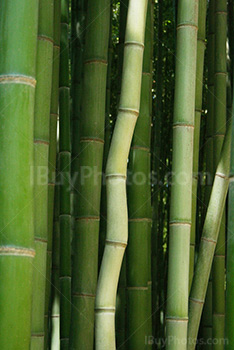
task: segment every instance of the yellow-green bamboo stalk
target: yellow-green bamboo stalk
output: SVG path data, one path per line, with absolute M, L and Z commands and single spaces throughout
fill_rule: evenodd
M 35 105 L 34 130 L 34 230 L 36 255 L 34 267 L 34 275 L 32 313 L 32 325 L 31 350 L 44 349 L 44 324 L 45 302 L 46 274 L 47 243 L 48 239 L 48 165 L 49 143 L 50 113 L 51 89 L 52 78 L 53 40 L 53 0 L 39 0 L 38 31 L 36 71 L 37 84 L 36 88 Z
M 107 190 L 107 237 L 98 283 L 95 310 L 96 323 L 95 334 L 96 350 L 113 350 L 116 348 L 115 343 L 115 310 L 117 286 L 124 252 L 127 244 L 128 234 L 128 222 L 126 192 L 126 179 L 127 161 L 132 138 L 137 118 L 139 113 L 141 88 L 142 70 L 144 43 L 145 26 L 147 7 L 147 1 L 137 0 L 130 0 L 128 10 L 124 52 L 123 75 L 119 111 L 108 157 L 106 172 Z
M 24 350 L 29 349 L 30 343 L 33 266 L 35 259 L 33 223 L 33 183 L 32 179 L 33 161 L 33 127 L 35 87 L 36 83 L 35 72 L 37 35 L 38 1 L 30 1 L 26 0 L 18 1 L 2 0 L 0 4 L 0 152 L 1 156 L 0 187 L 0 306 L 0 346 L 1 350 L 14 349 Z
M 168 272 L 167 306 L 166 325 L 167 339 L 166 350 L 182 350 L 187 349 L 188 302 L 189 280 L 189 257 L 192 210 L 192 178 L 193 156 L 194 115 L 195 107 L 195 93 L 197 41 L 198 1 L 179 0 L 178 7 L 177 38 L 175 88 L 173 139 L 172 180 L 170 215 L 169 261 Z
M 215 176 L 214 182 L 205 221 L 198 256 L 190 295 L 189 308 L 188 346 L 188 350 L 192 350 L 195 349 L 196 341 L 205 297 L 214 254 L 219 232 L 222 216 L 225 204 L 229 181 L 230 153 L 231 131 L 230 122 L 229 124 L 223 146 L 220 159 Z

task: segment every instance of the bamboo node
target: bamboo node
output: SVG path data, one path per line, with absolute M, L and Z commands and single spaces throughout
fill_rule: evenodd
M 60 50 L 60 46 L 59 45 L 55 45 L 54 43 L 54 48 L 58 50 Z
M 198 26 L 194 23 L 189 23 L 191 22 L 185 23 L 187 22 L 179 24 L 178 24 L 176 29 L 179 30 L 177 29 L 181 29 L 185 27 L 188 27 L 198 30 Z
M 203 305 L 204 304 L 204 300 L 202 300 L 190 297 L 189 299 L 191 299 L 189 300 L 195 303 Z
M 53 39 L 44 35 L 38 35 L 38 40 L 47 41 L 53 44 L 54 44 L 54 43 Z
M 213 313 L 213 316 L 220 317 L 225 317 L 225 314 L 217 313 Z
M 215 176 L 228 180 L 230 178 L 224 174 L 220 173 L 216 173 Z
M 48 146 L 49 146 L 50 142 L 49 144 L 49 141 L 42 140 L 36 139 L 34 139 L 34 143 L 37 144 L 44 144 Z
M 44 333 L 37 333 L 39 334 L 34 333 L 34 335 L 32 332 L 31 337 L 37 338 L 42 337 L 44 337 Z
M 106 65 L 108 64 L 107 60 L 99 59 L 89 59 L 85 61 L 84 64 L 101 64 L 99 63 Z
M 106 179 L 111 178 L 117 178 L 126 180 L 127 176 L 126 178 L 126 175 L 120 174 L 107 174 L 105 175 Z
M 175 123 L 177 124 L 173 124 L 173 128 L 181 127 L 185 127 L 192 128 L 194 129 L 194 125 L 193 124 L 179 123 Z
M 135 115 L 137 118 L 139 115 L 139 110 L 129 108 L 119 107 L 119 112 L 125 113 L 129 113 Z
M 92 220 L 96 221 L 100 221 L 100 216 L 85 216 L 81 217 L 76 217 L 76 219 L 74 220 L 79 221 L 92 221 Z
M 1 248 L 0 246 L 0 255 L 17 256 L 23 256 L 30 257 L 34 258 L 35 254 L 35 250 L 33 249 L 25 248 L 7 247 L 2 246 Z
M 222 14 L 227 15 L 227 12 L 225 11 L 215 11 L 215 14 Z
M 92 142 L 104 144 L 104 140 L 99 138 L 93 137 L 81 137 L 80 140 L 80 142 Z
M 226 78 L 227 72 L 215 72 L 215 75 L 224 75 Z
M 218 242 L 216 241 L 205 237 L 201 237 L 201 240 L 204 241 L 215 244 Z
M 94 298 L 97 296 L 95 294 L 83 293 L 78 293 L 74 292 L 73 291 L 72 296 L 77 297 L 82 297 L 80 298 L 84 297 L 85 299 L 85 297 L 90 298 Z
M 148 287 L 128 287 L 125 289 L 130 290 L 135 290 L 138 291 L 136 290 L 148 291 Z
M 111 313 L 111 314 L 115 313 L 115 307 L 95 307 L 96 314 L 97 313 Z
M 106 239 L 106 244 L 109 245 L 116 247 L 124 248 L 125 249 L 127 245 L 127 243 L 125 242 L 118 241 L 114 241 Z
M 144 48 L 145 47 L 143 43 L 135 41 L 125 41 L 124 45 L 126 46 L 129 45 L 133 45 L 141 47 L 143 50 Z
M 191 227 L 191 222 L 185 222 L 171 221 L 169 224 L 169 226 L 187 226 Z
M 225 255 L 215 254 L 214 253 L 214 258 L 225 258 Z
M 148 222 L 152 223 L 152 219 L 150 218 L 129 218 L 128 221 L 131 222 Z
M 6 84 L 10 83 L 23 84 L 28 85 L 34 87 L 36 86 L 36 81 L 33 77 L 20 75 L 0 75 L 0 84 Z
M 181 318 L 174 316 L 166 316 L 166 322 L 186 322 L 187 324 L 188 320 L 188 317 Z

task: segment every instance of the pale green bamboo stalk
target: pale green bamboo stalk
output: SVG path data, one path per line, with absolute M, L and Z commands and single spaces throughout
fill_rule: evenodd
M 37 81 L 35 101 L 34 134 L 34 230 L 36 255 L 34 267 L 33 297 L 32 310 L 31 350 L 44 349 L 44 325 L 45 303 L 46 273 L 47 244 L 48 240 L 48 165 L 50 122 L 50 111 L 52 76 L 53 44 L 53 11 L 54 0 L 39 0 L 38 34 L 37 49 L 37 59 L 36 63 L 37 67 L 36 73 Z
M 0 183 L 0 282 L 0 346 L 1 350 L 14 349 L 24 350 L 30 347 L 31 313 L 33 278 L 33 267 L 35 260 L 33 221 L 33 183 L 32 179 L 33 165 L 33 127 L 35 88 L 36 82 L 35 78 L 37 37 L 38 1 L 30 1 L 26 0 L 18 1 L 2 0 L 0 4 L 0 130 L 0 148 L 1 160 Z
M 170 213 L 170 229 L 168 279 L 166 325 L 167 339 L 166 350 L 182 350 L 187 349 L 188 302 L 189 282 L 189 254 L 192 212 L 192 177 L 193 155 L 194 116 L 195 106 L 195 90 L 196 72 L 197 38 L 198 4 L 197 0 L 192 1 L 180 0 L 178 6 L 177 39 L 175 85 L 174 118 L 173 135 L 172 183 Z
M 198 9 L 199 7 L 198 18 L 197 50 L 196 75 L 195 116 L 194 134 L 193 153 L 193 172 L 192 195 L 192 223 L 191 227 L 190 250 L 190 271 L 189 288 L 190 290 L 193 277 L 195 253 L 196 231 L 197 205 L 197 197 L 198 175 L 199 166 L 200 132 L 200 127 L 202 108 L 203 77 L 204 63 L 204 58 L 206 46 L 206 16 L 207 0 L 199 0 Z
M 229 124 L 224 142 L 218 167 L 216 172 L 208 208 L 204 225 L 199 251 L 191 290 L 190 294 L 189 309 L 188 345 L 188 350 L 192 350 L 195 349 L 196 340 L 198 332 L 203 306 L 208 284 L 209 277 L 220 227 L 223 212 L 225 204 L 229 181 L 230 153 L 231 132 L 231 128 Z
M 126 192 L 126 179 L 127 161 L 132 138 L 137 118 L 139 113 L 141 88 L 142 70 L 144 43 L 145 26 L 147 7 L 147 1 L 137 0 L 130 0 L 129 4 L 126 30 L 124 54 L 123 73 L 119 111 L 108 157 L 106 172 L 107 190 L 107 238 L 98 283 L 95 310 L 95 315 L 96 325 L 95 334 L 96 350 L 112 350 L 116 348 L 115 341 L 115 310 L 117 286 L 124 252 L 127 244 L 128 234 L 128 222 Z
M 215 0 L 215 65 L 214 88 L 214 93 L 215 97 L 214 102 L 214 150 L 214 166 L 216 169 L 221 151 L 226 128 L 226 81 L 227 77 L 226 58 L 227 21 L 227 0 Z M 219 236 L 214 257 L 212 277 L 213 291 L 212 297 L 213 303 L 213 329 L 212 333 L 213 339 L 217 339 L 220 340 L 224 338 L 225 318 L 225 249 L 226 231 L 225 227 L 226 221 L 225 213 L 224 212 L 222 219 Z M 213 350 L 219 350 L 224 349 L 224 344 L 219 341 L 213 344 Z

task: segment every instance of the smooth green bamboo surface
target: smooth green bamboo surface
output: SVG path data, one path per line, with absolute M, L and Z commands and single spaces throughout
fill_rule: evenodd
M 47 270 L 46 289 L 45 312 L 45 349 L 48 343 L 49 319 L 49 314 L 51 298 L 51 279 L 52 257 L 53 228 L 54 216 L 54 195 L 55 191 L 56 171 L 56 160 L 57 138 L 58 105 L 59 85 L 59 67 L 60 45 L 60 22 L 61 0 L 54 0 L 54 5 L 53 42 L 53 60 L 52 83 L 51 99 L 50 112 L 50 126 L 49 151 L 48 174 L 48 233 L 47 256 Z
M 214 103 L 214 167 L 217 167 L 226 128 L 226 49 L 227 27 L 227 2 L 224 0 L 215 2 L 215 65 L 214 88 L 214 94 L 215 96 Z M 220 231 L 213 262 L 212 285 L 213 283 L 213 332 L 212 334 L 214 339 L 222 340 L 224 338 L 225 316 L 225 237 L 225 227 L 226 219 L 224 213 L 220 227 Z M 219 350 L 224 349 L 224 344 L 219 341 L 213 345 L 213 350 Z
M 108 46 L 109 38 L 110 10 L 110 0 L 99 0 L 101 1 L 90 0 L 87 12 L 86 32 L 84 58 L 84 75 L 82 85 L 82 118 L 80 124 L 79 169 L 79 173 L 77 187 L 77 204 L 75 207 L 75 212 L 76 220 L 73 241 L 74 258 L 73 263 L 72 302 L 71 343 L 70 345 L 72 349 L 92 349 L 93 345 L 94 323 L 94 305 L 97 281 L 99 225 L 101 185 L 105 121 L 105 108 L 107 65 Z
M 48 1 L 44 0 L 39 0 L 38 28 L 37 52 L 36 69 L 36 74 L 37 82 L 35 100 L 34 133 L 34 229 L 36 256 L 34 266 L 33 289 L 32 318 L 31 341 L 31 349 L 35 350 L 40 349 L 44 349 L 44 323 L 45 301 L 46 273 L 47 244 L 48 238 L 48 164 L 49 142 L 50 116 L 51 86 L 52 81 L 53 37 L 53 0 Z
M 187 337 L 188 309 L 189 269 L 189 253 L 192 212 L 192 179 L 193 157 L 194 112 L 195 110 L 195 94 L 197 42 L 198 1 L 192 1 L 180 0 L 178 4 L 177 39 L 175 85 L 174 118 L 173 132 L 172 179 L 170 215 L 169 258 L 168 275 L 167 306 L 166 323 L 167 341 L 166 350 L 182 350 L 187 349 L 186 341 Z
M 52 281 L 51 316 L 51 327 L 50 346 L 51 350 L 55 350 L 59 349 L 60 343 L 60 288 L 59 277 L 60 273 L 59 269 L 60 259 L 60 237 L 59 212 L 60 208 L 59 197 L 59 186 L 57 183 L 55 187 L 54 211 L 53 237 L 53 241 L 52 264 L 52 275 L 51 279 Z M 58 158 L 57 161 L 58 164 Z
M 195 116 L 194 132 L 193 155 L 193 172 L 192 195 L 192 223 L 191 227 L 190 250 L 190 269 L 189 288 L 190 290 L 192 281 L 194 269 L 195 250 L 196 234 L 196 229 L 197 207 L 197 194 L 199 162 L 200 138 L 200 125 L 202 109 L 202 103 L 203 81 L 204 59 L 205 52 L 206 46 L 206 16 L 207 0 L 199 0 L 198 9 L 199 7 L 198 18 L 197 50 L 196 75 Z
M 209 28 L 207 48 L 208 60 L 209 63 L 208 68 L 208 84 L 207 105 L 208 109 L 206 129 L 205 158 L 206 156 L 206 172 L 205 205 L 205 215 L 208 206 L 213 183 L 214 173 L 215 173 L 214 164 L 213 140 L 214 108 L 214 59 L 215 41 L 215 37 L 214 10 L 215 0 L 211 0 L 209 4 L 208 13 Z M 202 322 L 202 336 L 205 343 L 202 347 L 203 350 L 208 350 L 212 349 L 212 345 L 207 342 L 208 339 L 212 338 L 212 272 L 209 278 L 209 280 L 206 297 L 204 306 Z
M 32 283 L 34 259 L 35 254 L 34 245 L 33 216 L 33 183 L 32 179 L 33 159 L 33 127 L 35 87 L 36 83 L 35 76 L 38 6 L 38 1 L 23 0 L 19 2 L 4 0 L 0 2 L 0 147 L 1 159 L 0 186 L 0 228 L 1 232 L 0 239 L 0 328 L 0 348 L 4 350 L 13 349 L 29 349 L 30 343 L 31 321 Z
M 234 222 L 233 224 L 234 216 L 233 208 L 234 194 L 234 184 L 233 180 L 234 176 L 234 120 L 233 116 L 234 112 L 234 104 L 233 102 L 232 113 L 232 132 L 231 130 L 232 136 L 231 146 L 230 169 L 229 194 L 228 199 L 228 218 L 227 241 L 227 267 L 226 284 L 227 282 L 226 289 L 226 307 L 225 330 L 225 338 L 227 341 L 225 349 L 229 350 L 232 349 L 234 342 L 234 335 L 233 331 L 234 323 L 234 301 L 233 297 L 234 285 L 233 277 L 234 273 L 234 258 L 233 254 L 234 248 L 234 237 L 233 233 L 234 229 Z
M 151 258 L 149 247 L 152 220 L 151 215 L 151 201 L 150 166 L 151 122 L 151 82 L 152 78 L 151 71 L 151 1 L 148 1 L 148 7 L 145 34 L 145 47 L 143 61 L 143 66 L 141 92 L 140 111 L 137 121 L 131 148 L 129 160 L 128 210 L 129 212 L 129 237 L 127 251 L 127 332 L 126 336 L 128 349 L 147 349 L 148 347 L 145 337 L 150 336 L 152 332 L 149 328 L 149 310 L 151 296 L 149 292 L 149 257 Z
M 61 0 L 61 33 L 60 44 L 61 48 L 60 59 L 59 96 L 59 160 L 60 182 L 60 206 L 59 215 L 60 237 L 60 349 L 68 349 L 69 345 L 69 338 L 71 315 L 71 203 L 70 194 L 71 172 L 71 156 L 70 123 L 70 99 L 69 76 L 69 0 Z
M 231 129 L 230 124 L 227 129 L 227 133 L 224 142 L 218 167 L 215 175 L 214 184 L 212 190 L 204 225 L 194 276 L 190 294 L 189 309 L 188 345 L 188 350 L 195 349 L 196 340 L 198 332 L 202 310 L 207 289 L 209 277 L 211 270 L 215 249 L 218 237 L 219 231 L 227 194 L 229 181 L 230 153 Z
M 142 70 L 144 43 L 145 26 L 147 7 L 147 1 L 137 0 L 130 0 L 128 10 L 125 41 L 122 84 L 119 111 L 109 152 L 106 171 L 107 191 L 107 236 L 103 259 L 99 276 L 95 306 L 95 319 L 96 323 L 95 332 L 95 341 L 97 350 L 113 350 L 116 348 L 115 341 L 115 311 L 117 287 L 122 261 L 128 238 L 128 223 L 126 189 L 126 181 L 127 161 L 133 134 L 137 118 L 139 113 L 141 89 Z
M 126 342 L 126 256 L 125 256 L 122 263 L 119 280 L 117 292 L 116 303 L 116 312 L 115 316 L 116 330 L 115 328 L 116 336 L 116 343 L 117 349 L 120 345 L 125 350 L 127 345 Z M 122 75 L 123 63 L 124 45 L 126 28 L 127 16 L 129 0 L 124 0 L 120 3 L 119 26 L 119 33 L 118 56 L 118 76 L 121 77 Z M 117 92 L 118 96 L 118 104 L 119 100 L 121 88 L 121 79 L 119 79 L 118 84 L 118 88 Z M 103 251 L 105 246 L 105 242 L 104 241 Z M 115 120 L 116 122 L 116 115 Z M 112 131 L 113 133 L 113 126 Z

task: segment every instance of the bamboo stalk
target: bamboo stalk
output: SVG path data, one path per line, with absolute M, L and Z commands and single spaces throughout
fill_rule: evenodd
M 57 134 L 58 107 L 59 83 L 59 66 L 60 44 L 60 24 L 61 0 L 54 0 L 54 17 L 53 40 L 53 60 L 52 83 L 50 115 L 49 161 L 48 164 L 48 233 L 47 256 L 46 293 L 45 306 L 45 348 L 47 348 L 48 344 L 49 318 L 49 311 L 51 308 L 51 280 L 52 258 L 53 227 L 54 221 L 54 195 L 55 191 L 56 169 Z
M 68 349 L 69 343 L 69 337 L 71 313 L 71 203 L 70 194 L 71 172 L 71 151 L 70 128 L 70 98 L 69 75 L 69 43 L 68 39 L 69 33 L 69 0 L 61 0 L 61 34 L 60 43 L 61 47 L 60 60 L 59 96 L 59 160 L 60 182 L 60 206 L 59 215 L 60 237 L 60 349 Z
M 87 21 L 84 58 L 84 75 L 82 87 L 83 91 L 82 100 L 82 117 L 80 135 L 80 141 L 79 172 L 77 188 L 78 190 L 78 205 L 76 209 L 76 219 L 74 237 L 74 246 L 72 298 L 71 347 L 80 349 L 91 349 L 93 345 L 94 321 L 94 304 L 97 280 L 98 256 L 99 219 L 100 211 L 101 180 L 102 168 L 104 138 L 105 118 L 105 104 L 108 48 L 110 13 L 110 0 L 101 0 L 98 2 L 94 0 L 90 0 L 87 12 Z
M 128 232 L 126 192 L 126 179 L 127 161 L 131 142 L 137 118 L 139 113 L 144 43 L 145 26 L 147 7 L 147 1 L 135 0 L 130 0 L 128 11 L 125 41 L 122 84 L 119 111 L 108 157 L 106 172 L 107 190 L 107 236 L 105 248 L 98 283 L 95 307 L 96 323 L 95 335 L 96 349 L 108 350 L 115 349 L 115 310 L 117 286 L 124 252 L 127 244 Z
M 227 27 L 227 2 L 224 0 L 215 2 L 215 66 L 214 89 L 215 100 L 214 101 L 214 167 L 217 167 L 226 128 L 226 74 L 226 49 Z M 212 300 L 213 298 L 213 338 L 222 340 L 224 338 L 225 316 L 225 237 L 226 233 L 225 226 L 226 219 L 224 213 L 220 227 L 220 231 L 213 262 L 213 271 L 212 275 L 213 291 Z M 224 349 L 224 345 L 219 343 L 220 344 L 213 344 L 213 349 L 215 350 Z
M 207 104 L 208 110 L 206 128 L 206 141 L 205 145 L 206 163 L 206 172 L 205 205 L 205 210 L 204 216 L 205 216 L 209 201 L 212 188 L 214 175 L 215 172 L 214 167 L 213 137 L 214 111 L 214 64 L 215 42 L 215 35 L 214 10 L 215 0 L 211 0 L 209 4 L 208 13 L 209 26 L 208 39 L 208 47 L 207 45 L 208 53 L 208 91 Z M 209 280 L 203 313 L 202 326 L 202 335 L 205 343 L 202 348 L 207 350 L 212 348 L 212 344 L 209 344 L 207 340 L 212 338 L 212 272 L 209 278 Z
M 233 212 L 234 190 L 233 182 L 234 166 L 234 117 L 233 119 L 234 110 L 232 109 L 232 128 L 231 132 L 232 136 L 231 145 L 230 170 L 229 192 L 228 201 L 228 218 L 227 241 L 227 265 L 226 284 L 227 282 L 226 289 L 226 307 L 225 330 L 225 340 L 227 340 L 225 347 L 227 350 L 231 349 L 234 343 L 233 329 L 234 323 L 233 311 L 234 307 L 233 302 L 233 292 L 234 288 L 233 275 L 234 270 L 233 255 L 233 248 L 234 244 L 233 235 L 233 221 L 234 217 Z
M 214 183 L 212 190 L 203 230 L 194 276 L 190 294 L 189 309 L 188 345 L 188 350 L 195 349 L 196 340 L 202 311 L 207 288 L 210 273 L 220 226 L 228 188 L 229 180 L 228 181 L 230 162 L 230 150 L 231 128 L 229 124 L 223 146 L 219 163 L 215 176 Z
M 0 239 L 0 328 L 0 349 L 29 349 L 30 343 L 33 266 L 35 259 L 33 224 L 33 184 L 32 179 L 33 155 L 33 121 L 35 89 L 36 82 L 35 77 L 36 48 L 38 8 L 38 1 L 24 1 L 19 2 L 2 0 L 0 4 L 0 125 L 0 147 L 1 159 L 0 186 L 1 199 L 0 203 L 0 228 L 1 232 Z
M 200 130 L 202 107 L 203 78 L 204 62 L 204 58 L 206 46 L 206 16 L 207 0 L 199 0 L 198 6 L 199 10 L 198 15 L 198 24 L 197 47 L 196 77 L 195 114 L 194 136 L 193 153 L 193 172 L 192 195 L 192 223 L 191 227 L 190 250 L 190 273 L 189 288 L 190 290 L 193 277 L 195 253 L 196 231 L 197 205 L 197 192 L 198 180 L 199 160 Z
M 147 349 L 147 343 L 144 337 L 151 335 L 148 322 L 149 312 L 149 301 L 151 297 L 148 284 L 149 278 L 149 259 L 151 256 L 149 248 L 149 244 L 151 235 L 151 225 L 152 221 L 151 214 L 151 186 L 149 181 L 150 167 L 151 119 L 151 92 L 150 90 L 152 77 L 151 72 L 151 1 L 149 1 L 147 14 L 145 34 L 145 47 L 143 59 L 142 85 L 141 90 L 140 112 L 137 121 L 130 152 L 129 163 L 128 209 L 129 211 L 129 238 L 127 252 L 127 343 L 128 349 Z
M 31 348 L 32 349 L 44 349 L 44 324 L 45 302 L 46 274 L 47 243 L 48 241 L 48 164 L 49 142 L 50 114 L 51 89 L 52 77 L 53 41 L 53 0 L 48 1 L 44 0 L 39 0 L 38 31 L 36 73 L 37 81 L 35 101 L 34 134 L 34 229 L 36 257 L 34 267 L 33 297 L 32 310 Z
M 50 346 L 51 350 L 57 350 L 60 345 L 60 288 L 59 277 L 60 273 L 59 269 L 60 259 L 60 237 L 59 212 L 60 208 L 59 197 L 59 187 L 58 182 L 55 186 L 54 210 L 53 238 L 52 266 L 52 291 L 51 314 L 51 329 Z M 58 164 L 58 156 L 57 159 Z
M 192 215 L 191 211 L 192 201 L 192 176 L 194 120 L 195 100 L 196 62 L 197 38 L 198 1 L 188 1 L 180 0 L 178 5 L 176 72 L 174 111 L 173 146 L 172 175 L 171 204 L 170 209 L 170 228 L 169 259 L 168 276 L 166 329 L 167 335 L 167 350 L 176 349 L 182 350 L 187 348 L 186 340 L 187 336 L 188 310 L 189 263 L 189 255 L 191 224 Z

